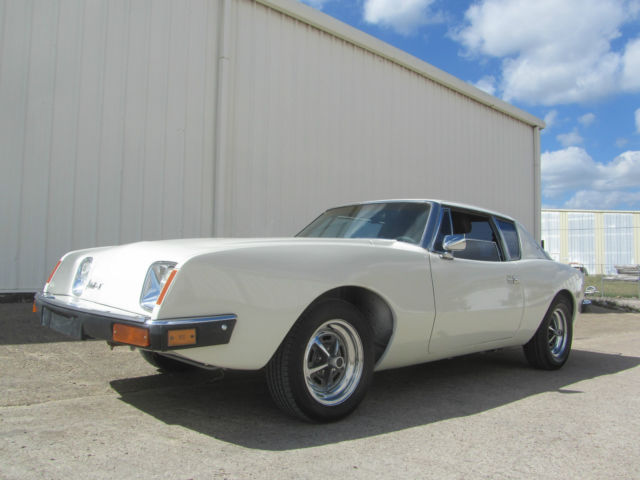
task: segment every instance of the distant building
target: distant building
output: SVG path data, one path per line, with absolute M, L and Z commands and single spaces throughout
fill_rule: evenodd
M 640 211 L 622 211 L 542 209 L 541 218 L 541 235 L 545 249 L 554 259 L 563 263 L 577 262 L 583 264 L 589 274 L 616 274 L 615 265 L 628 265 L 640 263 Z

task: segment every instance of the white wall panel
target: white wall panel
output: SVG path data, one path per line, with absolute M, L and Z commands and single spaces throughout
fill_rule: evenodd
M 567 212 L 568 238 L 568 258 L 569 262 L 575 262 L 583 264 L 589 273 L 596 271 L 596 246 L 595 223 L 595 214 L 592 212 Z
M 442 198 L 477 204 L 513 215 L 534 229 L 533 184 L 534 131 L 531 126 L 490 108 L 380 56 L 250 0 L 237 0 L 232 17 L 232 139 L 229 149 L 228 192 L 229 216 L 224 224 L 227 235 L 284 235 L 294 233 L 316 214 L 337 203 L 383 198 Z
M 560 212 L 549 212 L 543 211 L 541 214 L 541 222 L 542 228 L 541 237 L 544 242 L 544 248 L 554 260 L 561 261 L 561 239 L 560 216 Z
M 633 219 L 633 215 L 628 213 L 612 213 L 603 214 L 604 231 L 605 257 L 605 274 L 613 274 L 617 273 L 615 265 L 630 265 L 639 263 L 635 257 Z
M 2 218 L 0 264 L 0 291 L 34 290 L 40 287 L 59 256 L 71 249 L 149 239 L 210 235 L 213 221 L 212 198 L 215 97 L 219 4 L 216 0 L 191 0 L 179 3 L 166 0 L 0 0 L 0 122 Z

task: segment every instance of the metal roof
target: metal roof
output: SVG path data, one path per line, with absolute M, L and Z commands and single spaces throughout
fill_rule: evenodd
M 386 59 L 476 101 L 533 127 L 546 128 L 544 121 L 502 100 L 487 93 L 464 81 L 374 37 L 296 0 L 255 0 L 257 2 L 359 47 Z

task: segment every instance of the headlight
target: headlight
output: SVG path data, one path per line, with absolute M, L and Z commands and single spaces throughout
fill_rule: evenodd
M 140 305 L 145 309 L 149 311 L 153 310 L 157 300 L 169 276 L 177 264 L 174 262 L 160 261 L 152 264 L 149 269 L 145 278 L 140 298 Z
M 78 268 L 73 282 L 72 291 L 75 296 L 81 296 L 89 280 L 89 276 L 91 269 L 93 258 L 91 257 L 86 257 L 80 264 Z

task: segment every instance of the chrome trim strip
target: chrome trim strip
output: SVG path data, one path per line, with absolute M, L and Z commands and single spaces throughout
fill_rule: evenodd
M 37 293 L 35 299 L 45 305 L 51 305 L 49 306 L 73 310 L 83 314 L 92 315 L 102 317 L 107 317 L 119 320 L 126 320 L 138 323 L 143 323 L 149 320 L 150 316 L 138 315 L 131 313 L 124 313 L 123 311 L 103 310 L 93 309 L 83 305 L 82 306 L 78 304 L 79 300 L 74 299 L 65 296 L 65 300 L 60 299 L 53 295 L 49 294 Z
M 227 321 L 236 320 L 237 316 L 233 314 L 224 314 L 220 315 L 201 317 L 190 317 L 178 318 L 162 320 L 148 320 L 144 323 L 150 326 L 155 325 L 168 326 L 181 325 L 187 323 L 193 324 L 194 323 L 208 323 L 223 322 Z
M 53 307 L 58 307 L 76 311 L 83 314 L 91 315 L 101 317 L 107 317 L 116 320 L 132 321 L 138 323 L 143 323 L 148 326 L 178 326 L 187 323 L 193 323 L 200 324 L 222 322 L 237 320 L 237 316 L 234 314 L 209 315 L 200 317 L 183 317 L 157 320 L 153 320 L 148 316 L 115 312 L 111 310 L 100 310 L 78 305 L 77 300 L 65 301 L 57 298 L 54 295 L 38 293 L 35 298 L 44 305 L 49 305 Z

